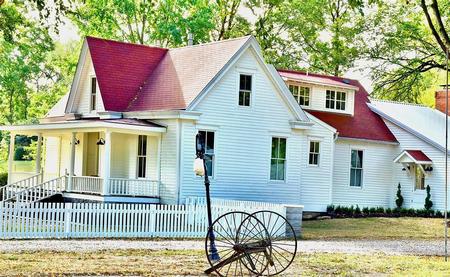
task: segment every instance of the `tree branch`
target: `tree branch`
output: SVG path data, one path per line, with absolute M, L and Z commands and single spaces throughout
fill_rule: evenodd
M 434 13 L 436 19 L 438 23 L 439 29 L 439 30 L 445 41 L 447 47 L 450 47 L 450 39 L 448 34 L 443 23 L 441 15 L 439 9 L 438 5 L 437 0 L 433 0 L 431 7 Z M 446 52 L 445 50 L 444 52 Z
M 446 52 L 446 48 L 441 38 L 436 30 L 429 13 L 426 5 L 425 0 L 421 0 L 421 4 L 422 10 L 423 10 L 428 24 L 431 30 L 433 35 L 437 41 L 443 51 Z

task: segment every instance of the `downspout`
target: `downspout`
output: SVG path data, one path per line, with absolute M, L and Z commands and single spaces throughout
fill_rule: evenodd
M 177 120 L 177 201 L 176 201 L 179 206 L 180 203 L 181 195 L 181 191 L 182 167 L 182 125 L 183 127 L 182 121 L 179 117 Z

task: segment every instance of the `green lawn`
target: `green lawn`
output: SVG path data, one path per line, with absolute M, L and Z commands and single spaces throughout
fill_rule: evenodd
M 133 250 L 117 250 L 115 251 L 103 251 L 83 253 L 53 252 L 42 251 L 38 252 L 28 252 L 9 254 L 0 254 L 0 269 L 1 275 L 10 276 L 20 275 L 24 276 L 37 275 L 127 275 L 162 276 L 182 275 L 197 276 L 202 274 L 207 265 L 206 259 L 202 251 L 155 251 Z M 283 276 L 329 276 L 334 275 L 347 276 L 376 275 L 403 276 L 446 276 L 450 275 L 450 266 L 439 257 L 398 256 L 376 255 L 319 254 L 307 254 L 299 253 L 291 267 Z
M 443 219 L 431 218 L 415 218 L 404 217 L 400 218 L 371 218 L 319 220 L 307 221 L 303 221 L 303 239 L 435 239 L 442 238 L 444 229 Z
M 16 172 L 34 172 L 35 161 L 14 161 L 13 164 L 13 170 Z M 4 161 L 0 160 L 0 173 L 3 172 L 7 172 L 8 168 L 8 164 L 7 161 Z

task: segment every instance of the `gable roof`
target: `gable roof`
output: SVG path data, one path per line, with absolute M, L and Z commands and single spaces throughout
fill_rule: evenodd
M 128 107 L 126 111 L 160 110 L 186 109 L 195 98 L 219 72 L 246 43 L 250 38 L 249 36 L 240 38 L 178 48 L 170 49 L 147 80 L 147 82 Z
M 394 160 L 394 162 L 412 162 L 418 164 L 432 164 L 432 160 L 424 153 L 420 150 L 403 150 Z
M 129 104 L 135 97 L 140 88 L 155 69 L 168 51 L 167 49 L 102 39 L 91 37 L 86 37 L 86 40 L 92 60 L 105 109 L 108 111 L 122 111 L 126 110 Z
M 397 142 L 395 137 L 384 123 L 381 117 L 371 111 L 367 105 L 370 102 L 368 93 L 358 80 L 351 79 L 333 76 L 324 75 L 284 69 L 278 69 L 279 73 L 283 77 L 291 78 L 301 80 L 307 76 L 324 85 L 349 88 L 349 86 L 357 88 L 355 95 L 354 116 L 330 112 L 311 110 L 305 108 L 306 111 L 336 129 L 339 133 L 340 137 L 388 142 Z
M 439 111 L 422 105 L 372 99 L 371 103 L 369 105 L 370 109 L 382 117 L 422 140 L 445 152 L 445 114 Z

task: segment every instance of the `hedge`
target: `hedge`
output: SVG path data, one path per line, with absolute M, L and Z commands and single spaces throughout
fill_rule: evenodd
M 413 217 L 423 217 L 442 218 L 444 214 L 440 211 L 421 209 L 394 208 L 372 207 L 370 208 L 366 207 L 361 209 L 358 205 L 354 206 L 339 206 L 329 205 L 327 208 L 327 212 L 329 216 L 336 218 L 347 218 L 351 217 L 355 218 L 364 217 L 406 217 L 404 216 Z

